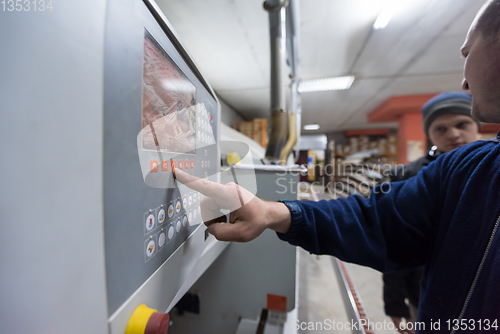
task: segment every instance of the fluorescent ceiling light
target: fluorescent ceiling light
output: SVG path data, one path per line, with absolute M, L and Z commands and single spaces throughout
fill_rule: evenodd
M 355 79 L 355 76 L 342 76 L 344 77 L 324 78 L 326 79 L 309 80 L 300 82 L 298 89 L 298 91 L 302 93 L 305 92 L 321 91 L 338 90 L 345 90 L 350 88 Z
M 320 127 L 320 125 L 318 124 L 309 124 L 304 126 L 304 130 L 318 130 Z
M 374 29 L 377 30 L 385 28 L 387 26 L 393 15 L 399 7 L 401 3 L 402 0 L 386 0 L 384 6 L 380 12 L 373 26 Z

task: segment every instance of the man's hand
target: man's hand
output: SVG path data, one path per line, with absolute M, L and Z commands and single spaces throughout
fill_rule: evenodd
M 209 233 L 215 236 L 219 241 L 230 241 L 245 242 L 253 240 L 257 237 L 267 228 L 269 228 L 282 233 L 286 233 L 290 225 L 291 218 L 288 208 L 282 203 L 264 201 L 254 195 L 242 187 L 234 183 L 229 183 L 224 185 L 194 176 L 184 172 L 178 169 L 174 169 L 174 177 L 181 183 L 194 190 L 198 191 L 206 196 L 200 203 L 202 217 L 205 224 L 208 228 Z M 229 225 L 226 221 L 226 217 L 222 211 L 222 209 L 230 210 L 229 219 Z
M 407 329 L 409 322 L 407 321 L 403 321 L 403 318 L 391 316 L 391 318 L 396 328 L 400 334 L 414 334 L 413 326 L 409 326 L 413 328 L 411 329 Z

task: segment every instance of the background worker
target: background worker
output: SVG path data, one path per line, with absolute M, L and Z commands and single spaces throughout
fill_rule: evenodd
M 424 167 L 428 165 L 440 155 L 477 140 L 480 124 L 471 117 L 471 106 L 472 96 L 465 92 L 445 92 L 434 97 L 423 106 L 422 111 L 424 131 L 433 146 L 427 154 L 412 162 L 399 167 L 391 172 L 391 181 L 402 181 L 414 176 Z M 385 307 L 385 313 L 390 316 L 396 327 L 401 334 L 411 334 L 415 331 L 402 329 L 412 326 L 401 326 L 403 318 L 407 321 L 416 321 L 420 289 L 420 281 L 424 270 L 423 266 L 411 269 L 388 272 L 383 274 L 384 287 L 383 295 Z

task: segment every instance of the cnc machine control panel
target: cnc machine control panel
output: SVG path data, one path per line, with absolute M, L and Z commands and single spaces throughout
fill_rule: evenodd
M 109 8 L 106 45 L 104 135 L 104 204 L 106 267 L 108 314 L 112 315 L 178 250 L 202 223 L 200 206 L 201 194 L 177 183 L 173 178 L 172 170 L 174 166 L 198 177 L 212 179 L 216 177 L 221 165 L 218 144 L 219 105 L 213 93 L 169 30 L 148 7 L 146 3 L 128 0 L 131 7 L 129 16 L 112 8 L 115 4 L 121 8 L 126 6 L 113 1 Z M 165 280 L 163 289 L 176 289 L 183 283 Z M 175 265 L 173 270 L 183 271 L 188 263 L 180 263 Z

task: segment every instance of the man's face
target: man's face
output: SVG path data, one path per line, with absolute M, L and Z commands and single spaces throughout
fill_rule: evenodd
M 472 116 L 476 119 L 483 122 L 500 123 L 500 38 L 489 38 L 485 37 L 481 31 L 476 29 L 477 20 L 481 12 L 471 26 L 461 51 L 466 60 L 464 70 L 463 88 L 470 91 L 473 97 L 472 108 Z M 500 37 L 500 31 L 498 35 Z
M 459 114 L 446 114 L 436 118 L 431 124 L 428 131 L 429 138 L 433 144 L 437 146 L 438 151 L 443 152 L 448 152 L 456 148 L 470 143 L 476 140 L 478 135 L 478 125 L 471 117 Z

